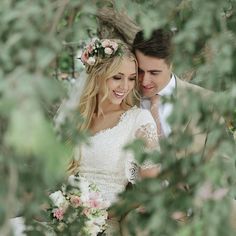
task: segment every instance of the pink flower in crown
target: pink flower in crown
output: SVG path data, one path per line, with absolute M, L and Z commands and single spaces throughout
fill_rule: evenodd
M 81 58 L 81 59 L 83 63 L 87 62 L 87 61 L 89 58 L 89 54 L 87 50 L 86 50 L 82 53 Z
M 53 211 L 53 217 L 57 218 L 56 219 L 61 221 L 63 219 L 64 215 L 64 211 L 62 209 L 58 208 L 54 210 Z
M 118 48 L 118 44 L 114 41 L 107 39 L 100 40 L 98 39 L 93 39 L 92 42 L 87 45 L 84 51 L 81 56 L 81 60 L 85 65 L 85 63 L 91 66 L 92 66 L 96 63 L 97 57 L 101 57 L 102 58 L 104 54 L 108 56 L 107 57 L 111 56 Z
M 92 43 L 88 45 L 87 48 L 88 53 L 92 53 L 92 52 L 94 49 L 94 43 L 93 45 Z
M 116 42 L 112 41 L 111 40 L 110 44 L 114 51 L 116 51 L 118 48 L 118 44 Z
M 73 207 L 77 208 L 77 207 L 81 206 L 82 202 L 79 196 L 71 196 L 70 201 L 73 206 Z

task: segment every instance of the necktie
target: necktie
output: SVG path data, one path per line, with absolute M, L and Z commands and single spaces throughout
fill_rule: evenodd
M 157 94 L 150 98 L 151 105 L 150 110 L 153 117 L 156 123 L 157 127 L 157 133 L 159 137 L 159 138 L 163 138 L 165 136 L 161 125 L 159 113 L 160 97 L 161 96 Z

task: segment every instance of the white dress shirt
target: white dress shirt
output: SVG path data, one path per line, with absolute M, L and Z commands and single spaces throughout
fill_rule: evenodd
M 167 137 L 171 132 L 171 128 L 167 121 L 168 116 L 171 114 L 173 107 L 173 105 L 169 103 L 166 103 L 162 104 L 162 102 L 159 106 L 159 112 L 160 122 L 165 136 Z M 168 96 L 172 95 L 176 87 L 176 79 L 174 74 L 172 74 L 172 76 L 169 82 L 158 94 L 159 95 L 162 97 L 164 96 Z M 141 108 L 147 109 L 150 110 L 150 99 L 148 98 L 143 97 L 141 100 Z

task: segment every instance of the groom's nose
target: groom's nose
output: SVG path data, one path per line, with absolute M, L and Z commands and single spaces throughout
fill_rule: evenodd
M 150 82 L 150 75 L 149 77 L 148 73 L 143 73 L 143 74 L 140 80 L 142 85 L 145 86 L 149 84 Z

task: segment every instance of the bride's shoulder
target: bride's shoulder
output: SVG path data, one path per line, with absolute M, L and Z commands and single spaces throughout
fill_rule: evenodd
M 129 120 L 129 127 L 131 127 L 134 132 L 134 133 L 141 128 L 142 129 L 149 130 L 156 130 L 156 124 L 149 110 L 137 107 L 133 107 L 130 113 Z M 148 126 L 148 129 L 147 128 Z

